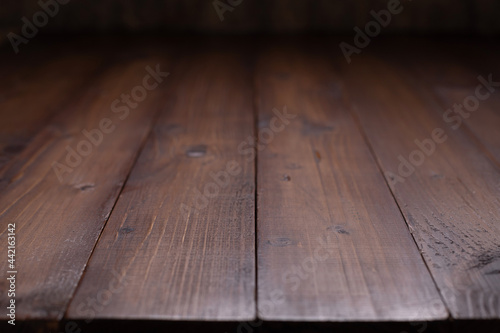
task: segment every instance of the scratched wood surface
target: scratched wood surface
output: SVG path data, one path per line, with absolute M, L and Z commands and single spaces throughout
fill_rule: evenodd
M 343 98 L 343 84 L 326 56 L 307 44 L 308 53 L 289 45 L 263 52 L 259 58 L 256 73 L 260 133 L 262 149 L 258 158 L 258 295 L 259 317 L 269 320 L 303 320 L 318 321 L 443 319 L 447 317 L 447 312 L 397 206 Z M 276 116 L 276 107 L 281 113 L 284 106 L 293 117 Z
M 0 52 L 0 91 L 0 248 L 6 248 L 8 223 L 17 224 L 17 319 L 35 327 L 31 319 L 45 320 L 50 332 L 60 320 L 133 319 L 155 322 L 237 321 L 236 331 L 256 317 L 286 326 L 289 322 L 353 322 L 457 319 L 443 331 L 469 329 L 460 319 L 500 319 L 500 117 L 500 95 L 496 88 L 456 129 L 442 114 L 476 92 L 479 74 L 500 81 L 497 57 L 500 48 L 489 41 L 448 41 L 392 38 L 376 40 L 348 65 L 332 39 L 246 39 L 246 47 L 230 38 L 160 39 L 149 38 L 84 39 L 72 50 L 63 44 L 52 47 L 34 41 L 15 58 Z M 103 118 L 110 118 L 116 128 L 75 165 L 65 169 L 67 153 L 87 137 L 81 131 L 98 128 Z M 171 73 L 137 105 L 124 102 L 113 109 L 112 102 L 144 83 L 147 65 Z M 7 280 L 0 280 L 0 306 L 7 306 Z M 7 260 L 0 262 L 0 270 L 7 271 Z M 421 166 L 405 162 L 421 158 Z
M 74 292 L 96 242 L 140 148 L 151 126 L 154 113 L 162 107 L 164 100 L 159 90 L 153 92 L 124 119 L 124 112 L 112 113 L 111 104 L 120 94 L 129 92 L 134 86 L 142 84 L 146 72 L 145 67 L 160 63 L 159 59 L 148 57 L 135 60 L 115 60 L 115 65 L 109 67 L 71 103 L 65 106 L 0 173 L 3 183 L 0 198 L 0 223 L 2 227 L 0 241 L 2 248 L 7 248 L 7 225 L 14 222 L 16 228 L 17 286 L 16 299 L 17 319 L 61 319 Z M 87 138 L 81 132 L 105 128 L 106 134 L 94 136 L 95 145 L 78 146 Z M 6 280 L 2 280 L 0 302 L 3 308 L 7 305 Z M 85 68 L 86 64 L 76 58 L 73 66 Z M 7 262 L 2 260 L 0 268 L 7 272 Z M 83 152 L 78 159 L 74 150 Z M 72 148 L 74 157 L 67 157 Z M 58 163 L 58 174 L 53 168 Z M 166 59 L 161 59 L 164 67 Z
M 169 106 L 158 120 L 113 212 L 93 255 L 80 286 L 68 312 L 68 318 L 87 318 L 89 314 L 99 318 L 117 318 L 199 320 L 252 320 L 255 316 L 255 275 L 254 162 L 239 152 L 239 145 L 253 135 L 252 80 L 243 52 L 230 51 L 222 43 L 207 49 L 199 48 L 187 51 L 180 56 L 183 60 L 176 64 L 168 94 Z M 120 281 L 123 288 L 109 294 L 109 301 L 89 306 L 86 300 L 98 298 L 101 292 Z
M 499 261 L 500 227 L 499 222 L 500 210 L 500 170 L 463 131 L 453 129 L 443 120 L 440 107 L 433 98 L 411 83 L 405 74 L 389 61 L 363 53 L 349 66 L 342 66 L 342 76 L 347 82 L 349 99 L 355 114 L 381 167 L 446 304 L 453 317 L 459 319 L 482 318 L 498 318 L 500 314 L 500 288 Z

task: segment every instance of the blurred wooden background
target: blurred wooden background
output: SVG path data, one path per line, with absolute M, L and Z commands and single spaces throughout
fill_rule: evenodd
M 121 0 L 91 1 L 73 0 L 61 7 L 59 13 L 42 29 L 43 33 L 56 32 L 127 32 L 156 31 L 218 33 L 289 33 L 306 32 L 351 33 L 354 26 L 363 26 L 370 19 L 370 11 L 384 9 L 388 6 L 386 0 L 244 0 L 231 11 L 227 11 L 222 22 L 214 9 L 214 0 Z M 404 11 L 395 17 L 389 26 L 383 30 L 387 33 L 433 33 L 492 34 L 500 32 L 500 21 L 498 17 L 500 10 L 500 1 L 496 0 L 402 0 Z M 41 9 L 38 0 L 2 0 L 0 12 L 0 29 L 5 33 L 19 30 L 22 25 L 21 19 L 24 15 L 31 20 L 33 14 Z M 230 1 L 237 4 L 240 0 L 219 0 L 226 4 Z M 56 0 L 41 0 L 45 2 Z

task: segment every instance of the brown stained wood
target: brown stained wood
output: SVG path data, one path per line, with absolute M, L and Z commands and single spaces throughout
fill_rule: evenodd
M 342 76 L 347 81 L 349 99 L 355 115 L 381 167 L 438 287 L 453 317 L 457 319 L 498 319 L 500 315 L 500 228 L 500 170 L 470 139 L 464 132 L 451 129 L 442 119 L 436 102 L 407 82 L 404 74 L 392 64 L 363 54 L 350 65 L 342 65 Z M 425 155 L 414 140 L 425 141 L 428 149 Z M 412 159 L 413 165 L 403 161 Z M 404 163 L 407 167 L 399 167 Z
M 384 53 L 383 58 L 398 66 L 398 70 L 403 73 L 407 73 L 406 80 L 423 94 L 429 101 L 436 100 L 438 113 L 445 118 L 447 125 L 453 129 L 465 131 L 484 153 L 500 166 L 500 68 L 496 62 L 500 53 L 495 47 L 488 47 L 482 43 L 466 42 L 455 42 L 446 43 L 443 49 L 438 49 L 436 43 L 424 42 L 418 43 L 418 52 L 406 52 L 406 57 L 388 57 Z M 484 82 L 491 78 L 492 84 L 484 87 Z M 457 105 L 465 105 L 461 109 L 454 107 Z M 447 110 L 456 110 L 451 113 Z M 488 50 L 487 55 L 483 50 Z M 478 105 L 474 104 L 477 99 Z
M 238 146 L 253 135 L 252 80 L 241 53 L 225 50 L 221 44 L 207 49 L 196 49 L 183 55 L 173 70 L 168 96 L 171 103 L 155 124 L 154 130 L 137 162 L 122 193 L 91 259 L 87 270 L 67 313 L 68 319 L 103 318 L 199 320 L 250 320 L 255 317 L 254 188 L 254 164 L 238 152 Z M 95 304 L 89 303 L 121 279 L 123 288 L 111 293 L 108 301 Z M 229 169 L 233 174 L 226 178 L 219 175 Z M 218 186 L 212 175 L 214 175 L 219 174 Z M 208 198 L 204 197 L 199 193 L 208 193 Z
M 500 166 L 500 97 L 499 88 L 494 89 L 497 91 L 488 92 L 485 87 L 480 90 L 481 94 L 490 94 L 482 101 L 480 100 L 476 107 L 473 100 L 469 96 L 475 96 L 476 87 L 482 84 L 476 78 L 476 83 L 466 87 L 440 86 L 434 87 L 433 92 L 437 97 L 440 109 L 442 115 L 447 114 L 448 125 L 453 129 L 461 129 L 469 133 L 471 140 L 476 141 L 480 149 L 489 157 Z M 449 109 L 453 109 L 455 104 L 459 104 L 463 105 L 465 100 L 472 104 L 469 105 L 470 111 L 463 107 L 461 113 L 446 113 Z M 493 78 L 500 83 L 500 76 L 495 76 L 499 79 Z M 488 74 L 482 76 L 487 80 Z
M 310 45 L 302 45 L 304 49 L 312 49 L 308 54 L 295 47 L 277 47 L 263 52 L 259 57 L 257 71 L 257 101 L 262 149 L 258 157 L 258 297 L 259 317 L 266 320 L 313 321 L 345 321 L 434 320 L 447 318 L 447 313 L 437 290 L 378 167 L 343 101 L 344 86 L 326 56 Z M 282 111 L 285 104 L 289 113 L 297 116 L 279 130 L 283 122 L 275 119 L 274 107 Z M 268 131 L 277 128 L 270 141 Z
M 67 105 L 73 103 L 79 91 L 89 85 L 89 80 L 94 76 L 102 61 L 102 56 L 95 55 L 81 55 L 67 54 L 62 56 L 58 55 L 55 60 L 45 57 L 46 63 L 33 66 L 29 62 L 18 68 L 19 73 L 15 71 L 1 82 L 5 85 L 0 98 L 0 167 L 4 165 L 23 150 L 30 141 L 48 122 L 53 116 Z
M 43 129 L 19 155 L 14 158 L 0 174 L 4 182 L 0 198 L 0 247 L 7 249 L 7 227 L 9 223 L 16 223 L 16 267 L 17 271 L 16 310 L 16 319 L 61 319 L 74 292 L 95 244 L 141 146 L 149 132 L 154 114 L 163 107 L 165 101 L 161 93 L 163 85 L 150 93 L 126 118 L 120 119 L 123 113 L 114 113 L 111 109 L 111 103 L 123 93 L 129 93 L 133 87 L 143 84 L 143 79 L 147 72 L 145 68 L 160 63 L 163 70 L 168 69 L 164 58 L 146 57 L 136 60 L 118 61 L 108 69 Z M 115 131 L 103 135 L 102 141 L 92 147 L 92 152 L 71 166 L 73 172 L 63 173 L 60 181 L 52 166 L 56 162 L 66 165 L 67 147 L 76 150 L 79 143 L 86 139 L 81 131 L 99 128 L 104 117 L 110 119 Z M 5 308 L 7 302 L 6 281 L 0 283 L 0 305 Z M 7 271 L 7 262 L 2 260 L 0 268 L 3 272 Z

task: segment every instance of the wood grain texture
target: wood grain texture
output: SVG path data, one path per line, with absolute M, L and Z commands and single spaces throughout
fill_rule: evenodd
M 2 83 L 3 87 L 0 102 L 0 168 L 15 156 L 20 153 L 39 131 L 43 129 L 52 117 L 77 98 L 79 92 L 89 86 L 90 80 L 95 76 L 103 57 L 94 53 L 93 55 L 87 54 L 67 54 L 57 55 L 55 60 L 45 55 L 45 63 L 35 62 L 37 64 L 25 63 L 21 66 L 14 66 L 3 79 Z
M 7 248 L 7 225 L 15 222 L 17 238 L 16 243 L 17 284 L 16 301 L 17 319 L 61 319 L 72 296 L 93 248 L 104 225 L 133 163 L 136 155 L 151 127 L 153 115 L 161 107 L 162 97 L 159 90 L 150 92 L 149 96 L 129 114 L 127 118 L 119 119 L 124 114 L 112 112 L 111 104 L 120 94 L 129 92 L 134 86 L 142 84 L 146 66 L 154 66 L 161 61 L 150 56 L 136 60 L 116 60 L 115 65 L 110 67 L 44 128 L 20 154 L 0 172 L 0 177 L 3 181 L 0 199 L 0 246 Z M 71 165 L 67 159 L 68 147 L 76 151 L 85 138 L 81 131 L 99 128 L 105 118 L 111 119 L 112 126 L 108 124 L 105 128 L 115 127 L 113 132 L 105 134 L 99 144 L 94 145 L 91 152 L 78 161 L 75 156 Z M 53 168 L 54 161 L 71 167 L 72 171 L 61 174 L 61 183 Z M 4 279 L 0 284 L 0 304 L 4 307 L 7 303 L 7 283 Z M 7 272 L 7 262 L 2 260 L 0 268 Z M 87 151 L 82 145 L 79 151 Z
M 179 320 L 252 320 L 255 316 L 255 276 L 254 165 L 238 152 L 238 145 L 253 135 L 252 80 L 241 53 L 230 51 L 222 44 L 185 51 L 174 69 L 168 95 L 169 107 L 160 117 L 122 193 L 91 259 L 87 270 L 67 314 L 69 319 L 84 318 L 170 319 Z M 95 299 L 117 281 L 122 281 L 123 288 L 113 293 L 105 303 L 89 304 L 88 299 Z
M 268 320 L 311 321 L 339 321 L 432 320 L 447 318 L 447 312 L 398 208 L 343 99 L 344 92 L 343 85 L 327 57 L 319 51 L 318 46 L 300 43 L 301 47 L 283 46 L 265 50 L 258 59 L 257 76 L 257 96 L 262 148 L 258 157 L 258 295 L 259 317 Z M 282 126 L 282 120 L 275 120 L 274 108 L 282 110 L 284 104 L 296 118 L 286 120 L 290 123 L 274 133 L 273 140 L 269 140 L 268 130 Z
M 500 214 L 500 170 L 470 139 L 464 132 L 451 129 L 442 118 L 440 108 L 435 101 L 407 81 L 404 74 L 389 62 L 365 54 L 358 57 L 355 64 L 342 66 L 343 76 L 347 83 L 349 98 L 356 116 L 373 150 L 424 258 L 453 317 L 457 319 L 498 319 L 500 315 L 500 256 L 500 226 L 498 222 Z
M 500 68 L 497 64 L 497 59 L 500 54 L 498 46 L 494 45 L 490 47 L 491 41 L 487 40 L 478 42 L 456 40 L 445 44 L 445 48 L 439 48 L 437 42 L 421 42 L 414 46 L 413 50 L 418 48 L 419 52 L 406 52 L 405 57 L 389 56 L 384 53 L 383 58 L 395 65 L 402 74 L 406 74 L 405 80 L 419 91 L 429 101 L 435 100 L 437 104 L 436 110 L 442 116 L 446 117 L 447 125 L 453 129 L 464 131 L 485 155 L 500 166 Z M 483 82 L 492 81 L 486 88 Z M 488 50 L 487 54 L 477 50 Z M 455 105 L 465 105 L 459 109 Z
M 254 49 L 231 39 L 180 38 L 175 42 L 154 38 L 83 39 L 74 44 L 42 45 L 42 36 L 15 58 L 0 54 L 0 161 L 0 248 L 7 248 L 7 224 L 17 223 L 17 319 L 29 330 L 65 330 L 65 320 L 78 320 L 86 332 L 86 320 L 96 319 L 94 328 L 150 322 L 153 326 L 195 324 L 262 319 L 276 322 L 258 330 L 288 329 L 288 322 L 305 321 L 303 329 L 332 328 L 327 322 L 341 322 L 336 329 L 349 329 L 350 324 L 373 321 L 383 326 L 387 321 L 436 320 L 452 317 L 442 328 L 466 332 L 465 319 L 500 319 L 500 168 L 499 95 L 496 91 L 456 129 L 443 119 L 443 112 L 475 92 L 479 73 L 500 82 L 500 68 L 496 63 L 500 47 L 488 41 L 449 41 L 393 38 L 376 40 L 347 66 L 343 58 L 330 56 L 331 39 L 245 39 L 250 46 L 265 44 L 253 69 Z M 110 118 L 115 128 L 60 179 L 53 170 L 54 161 L 66 165 L 67 153 L 87 137 L 81 131 L 98 128 L 103 118 Z M 112 108 L 113 100 L 143 84 L 147 66 L 156 67 L 173 73 L 136 106 Z M 296 19 L 306 26 L 307 21 L 286 12 L 276 28 L 293 29 Z M 413 168 L 404 175 L 398 171 L 402 160 L 422 160 Z M 0 281 L 0 306 L 7 306 L 7 280 Z M 428 145 L 437 129 L 445 141 Z M 286 5 L 274 3 L 272 12 L 283 11 Z M 306 10 L 309 5 L 298 3 L 292 8 Z M 3 260 L 0 269 L 6 272 L 8 263 Z M 398 333 L 408 328 L 394 326 Z

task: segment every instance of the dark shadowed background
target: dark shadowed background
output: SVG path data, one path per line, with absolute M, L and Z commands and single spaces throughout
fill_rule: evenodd
M 155 31 L 209 33 L 291 33 L 306 32 L 351 33 L 354 26 L 363 26 L 370 18 L 370 9 L 380 10 L 387 7 L 387 0 L 359 0 L 355 1 L 335 0 L 232 0 L 232 3 L 240 3 L 224 14 L 224 20 L 221 21 L 215 9 L 213 0 L 111 0 L 103 1 L 95 0 L 89 1 L 73 0 L 60 8 L 60 12 L 46 25 L 41 33 L 63 32 L 131 32 Z M 424 34 L 431 33 L 492 34 L 500 32 L 500 1 L 492 0 L 402 0 L 405 10 L 395 18 L 388 27 L 384 29 L 384 33 L 409 33 Z M 9 31 L 18 31 L 22 25 L 21 19 L 24 15 L 31 20 L 32 15 L 41 8 L 36 0 L 3 0 L 1 4 L 0 21 L 3 39 Z M 222 3 L 229 4 L 229 0 L 221 0 Z

